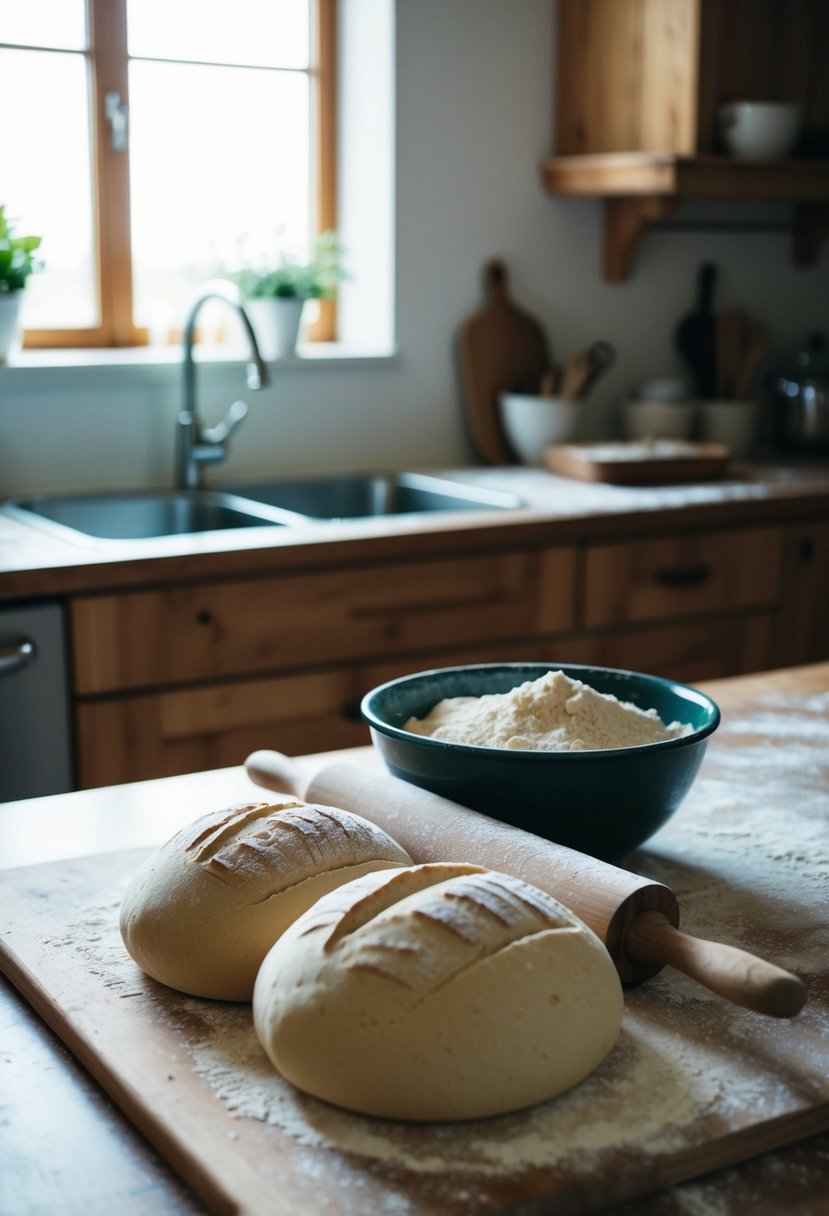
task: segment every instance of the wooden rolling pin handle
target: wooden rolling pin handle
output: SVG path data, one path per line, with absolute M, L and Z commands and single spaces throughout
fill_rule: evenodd
M 672 965 L 710 990 L 732 1002 L 766 1015 L 788 1018 L 797 1014 L 806 1002 L 806 988 L 798 977 L 764 960 L 729 945 L 697 939 L 672 926 L 665 916 L 656 910 L 642 913 L 628 928 L 626 943 L 628 951 L 636 957 L 648 958 Z
M 304 798 L 310 780 L 290 758 L 280 753 L 270 750 L 261 750 L 250 755 L 246 761 L 246 770 L 250 779 L 264 788 Z

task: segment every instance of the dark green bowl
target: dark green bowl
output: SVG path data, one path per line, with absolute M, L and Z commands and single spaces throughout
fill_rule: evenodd
M 697 775 L 709 738 L 721 722 L 719 708 L 708 696 L 691 687 L 648 674 L 610 668 L 550 663 L 478 664 L 429 670 L 402 677 L 376 687 L 362 699 L 361 709 L 375 743 L 392 775 L 525 830 L 600 858 L 616 861 L 653 835 L 679 807 Z M 681 721 L 694 727 L 691 735 L 642 746 L 578 751 L 528 751 L 457 744 L 419 736 L 402 728 L 411 716 L 423 718 L 438 701 L 450 697 L 503 693 L 559 668 L 569 677 L 644 709 L 654 708 L 664 722 Z

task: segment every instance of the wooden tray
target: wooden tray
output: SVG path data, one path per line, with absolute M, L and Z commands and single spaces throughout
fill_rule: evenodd
M 807 1009 L 792 1023 L 776 1022 L 726 1004 L 671 971 L 627 993 L 623 1038 L 602 1066 L 569 1094 L 526 1113 L 467 1125 L 408 1125 L 361 1119 L 299 1095 L 277 1077 L 258 1050 L 248 1006 L 187 999 L 144 977 L 124 954 L 117 931 L 117 901 L 124 882 L 147 853 L 141 850 L 11 870 L 0 875 L 0 967 L 151 1143 L 214 1212 L 272 1216 L 312 1213 L 471 1216 L 546 1197 L 544 1210 L 572 1214 L 601 1210 L 611 1202 L 645 1193 L 829 1128 L 829 1080 L 825 1071 L 829 976 L 814 975 Z M 711 861 L 702 869 L 693 851 L 694 833 L 679 834 L 665 858 L 666 876 L 696 883 L 704 901 L 712 883 L 728 894 L 722 908 L 731 925 L 744 920 L 752 864 L 741 844 L 732 871 Z M 816 972 L 821 965 L 820 909 L 787 902 L 780 926 L 757 943 L 773 959 L 793 950 Z M 291 1126 L 278 1117 L 269 1122 L 217 1088 L 216 1070 L 225 1083 L 241 1069 L 228 1047 L 246 1035 L 253 1052 L 244 1067 L 256 1083 L 282 1088 L 281 1102 L 293 1111 Z M 793 807 L 788 841 L 799 858 L 797 807 Z M 761 918 L 773 926 L 779 905 L 763 897 Z M 696 930 L 715 936 L 703 918 Z M 649 868 L 660 875 L 657 853 Z
M 730 448 L 714 443 L 695 443 L 677 440 L 654 440 L 650 441 L 606 442 L 547 446 L 544 451 L 544 463 L 552 472 L 584 481 L 626 485 L 646 485 L 671 484 L 713 480 L 724 476 L 731 461 Z

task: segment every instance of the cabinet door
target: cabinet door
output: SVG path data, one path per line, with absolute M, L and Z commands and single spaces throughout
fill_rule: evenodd
M 793 525 L 787 529 L 783 581 L 783 601 L 775 650 L 775 661 L 780 665 L 799 665 L 829 659 L 829 521 Z
M 379 683 L 421 669 L 465 663 L 508 661 L 546 661 L 554 647 L 524 640 L 432 653 L 417 658 L 405 657 L 390 662 L 254 680 L 248 679 L 188 689 L 148 692 L 77 702 L 75 714 L 78 780 L 83 789 L 241 764 L 251 752 L 265 747 L 296 755 L 370 744 L 370 733 L 358 714 L 361 697 Z
M 773 613 L 761 612 L 710 619 L 704 621 L 615 631 L 563 641 L 550 650 L 560 662 L 577 662 L 642 671 L 683 682 L 693 683 L 763 670 L 772 665 Z
M 759 528 L 653 539 L 636 544 L 627 542 L 588 547 L 585 566 L 584 624 L 589 628 L 698 615 L 726 610 L 774 605 L 778 601 L 782 563 L 783 528 Z
M 575 592 L 575 552 L 571 547 L 508 553 L 502 552 L 294 573 L 271 578 L 175 587 L 127 594 L 77 598 L 72 606 L 75 693 L 85 695 L 124 689 L 148 688 L 251 673 L 284 671 L 332 662 L 371 659 L 573 627 Z

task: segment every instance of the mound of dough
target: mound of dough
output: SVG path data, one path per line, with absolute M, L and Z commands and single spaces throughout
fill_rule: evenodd
M 259 965 L 275 941 L 311 904 L 341 884 L 373 871 L 411 865 L 411 858 L 390 836 L 363 818 L 339 809 L 287 799 L 278 803 L 254 803 L 207 814 L 173 836 L 135 873 L 121 903 L 120 931 L 129 954 L 145 972 L 166 985 L 192 995 L 228 1000 L 250 1000 Z
M 605 946 L 583 923 L 550 896 L 518 879 L 475 866 L 441 863 L 370 875 L 337 889 L 302 916 L 269 951 L 256 980 L 252 1010 L 259 1040 L 278 1071 L 300 1089 L 337 1105 L 365 1114 L 407 1120 L 456 1120 L 496 1115 L 549 1099 L 584 1078 L 614 1046 L 621 1023 L 623 990 Z

